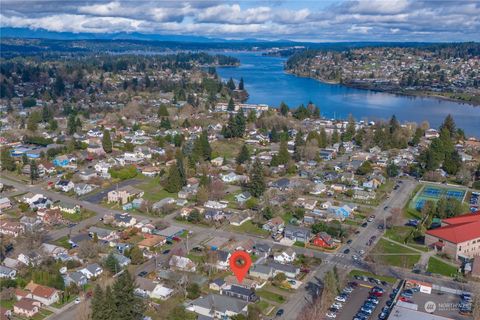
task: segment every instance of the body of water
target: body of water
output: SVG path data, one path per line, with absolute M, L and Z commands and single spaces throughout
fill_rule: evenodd
M 228 67 L 216 68 L 221 78 L 227 80 L 231 77 L 238 81 L 242 76 L 245 82 L 245 86 L 250 95 L 248 102 L 258 104 L 267 104 L 271 106 L 278 106 L 282 100 L 288 104 L 290 108 L 294 108 L 301 104 L 306 104 L 311 101 L 320 107 L 321 114 L 328 118 L 347 118 L 350 113 L 357 119 L 370 120 L 389 119 L 394 113 L 400 121 L 413 121 L 419 123 L 427 120 L 432 128 L 437 128 L 448 114 L 452 114 L 458 127 L 464 129 L 467 135 L 480 137 L 480 107 L 433 98 L 404 96 L 351 88 L 340 85 L 322 83 L 314 79 L 298 77 L 284 72 L 283 65 L 285 58 L 271 57 L 265 57 L 257 53 L 227 53 L 230 55 L 239 58 L 241 62 L 240 67 Z

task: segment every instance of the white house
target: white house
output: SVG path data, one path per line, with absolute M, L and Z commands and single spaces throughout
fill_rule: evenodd
M 69 180 L 59 180 L 54 186 L 56 190 L 59 190 L 63 192 L 68 192 L 74 188 L 75 186 L 73 182 Z
M 186 308 L 188 310 L 196 313 L 202 316 L 210 318 L 219 319 L 229 319 L 234 316 L 240 314 L 246 314 L 247 312 L 248 302 L 238 299 L 230 297 L 224 295 L 212 294 L 193 300 Z
M 103 272 L 103 270 L 101 266 L 96 263 L 93 263 L 80 270 L 79 271 L 84 274 L 87 278 L 88 279 L 93 278 L 91 277 L 96 277 L 100 276 Z
M 279 253 L 274 254 L 274 261 L 284 264 L 288 263 L 292 263 L 295 259 L 296 257 L 296 253 L 290 248 L 286 250 Z
M 6 266 L 0 265 L 0 278 L 6 278 L 15 279 L 16 275 L 16 270 L 8 267 Z
M 89 184 L 84 183 L 80 183 L 76 185 L 75 184 L 74 191 L 78 196 L 84 195 L 91 192 L 94 188 L 96 186 Z
M 36 284 L 32 282 L 30 282 L 26 287 L 27 290 L 31 292 L 32 299 L 36 300 L 40 302 L 45 305 L 49 306 L 59 301 L 59 293 L 56 289 L 49 287 L 41 285 Z

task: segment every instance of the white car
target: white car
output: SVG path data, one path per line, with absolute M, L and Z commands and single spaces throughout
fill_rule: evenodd
M 332 318 L 332 319 L 337 317 L 336 313 L 332 312 L 328 312 L 326 315 L 327 318 Z
M 75 304 L 79 304 L 81 302 L 80 298 L 77 297 L 74 301 Z
M 337 309 L 341 309 L 343 305 L 341 304 L 343 303 L 337 302 L 336 302 L 332 304 L 331 307 L 332 308 Z
M 357 255 L 353 255 L 352 258 L 354 260 L 358 260 L 359 259 Z
M 361 255 L 364 255 L 365 253 L 365 249 L 364 251 L 363 249 L 359 251 L 360 256 Z
M 337 296 L 335 299 L 335 301 L 340 302 L 346 302 L 346 298 L 341 296 Z

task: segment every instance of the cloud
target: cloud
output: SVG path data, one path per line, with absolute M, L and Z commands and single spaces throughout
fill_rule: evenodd
M 334 2 L 330 5 L 313 3 L 307 0 L 291 1 L 264 0 L 260 1 L 237 1 L 203 0 L 180 1 L 168 0 L 163 1 L 145 0 L 79 0 L 75 1 L 43 0 L 20 1 L 16 0 L 3 0 L 0 9 L 1 18 L 0 25 L 4 27 L 24 27 L 34 29 L 41 28 L 52 31 L 89 32 L 138 32 L 168 34 L 185 34 L 232 38 L 247 38 L 284 39 L 318 41 L 376 40 L 401 41 L 480 41 L 480 2 L 473 0 L 451 1 L 397 0 L 358 0 Z

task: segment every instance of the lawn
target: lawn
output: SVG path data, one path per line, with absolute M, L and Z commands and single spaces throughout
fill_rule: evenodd
M 96 213 L 92 211 L 87 210 L 83 210 L 79 213 L 75 213 L 73 214 L 62 212 L 62 214 L 63 218 L 71 222 L 79 222 L 89 218 L 95 216 Z
M 146 200 L 156 202 L 168 197 L 177 198 L 177 193 L 170 193 L 166 191 L 163 187 L 160 182 L 160 177 L 154 178 L 146 178 L 145 181 L 135 186 L 138 188 L 145 191 L 143 198 Z
M 211 145 L 213 151 L 212 154 L 212 158 L 218 157 L 219 156 L 224 157 L 228 159 L 235 159 L 237 156 L 243 143 L 244 142 L 239 139 L 228 139 L 230 140 L 220 141 L 218 140 L 213 142 Z
M 385 233 L 385 237 L 398 242 L 403 243 L 409 234 L 414 230 L 412 227 L 404 226 L 392 226 L 391 228 L 387 229 Z
M 60 308 L 76 299 L 78 297 L 75 295 L 71 295 L 69 298 L 62 302 L 61 299 L 57 302 L 53 304 L 52 303 L 52 307 L 60 309 Z
M 241 225 L 239 226 L 235 226 L 229 225 L 228 229 L 234 232 L 236 232 L 250 234 L 262 236 L 266 236 L 270 233 L 268 231 L 264 230 L 250 220 L 248 220 Z
M 257 291 L 257 295 L 260 297 L 273 302 L 282 303 L 285 301 L 285 297 L 276 293 L 262 289 L 262 290 Z
M 420 259 L 420 255 L 415 251 L 396 244 L 384 239 L 380 239 L 380 240 L 372 252 L 370 256 L 375 262 L 382 264 L 389 265 L 411 269 L 418 261 Z
M 55 244 L 62 247 L 67 249 L 71 249 L 71 244 L 67 241 L 69 240 L 68 236 L 65 236 L 55 241 Z
M 258 307 L 259 307 L 263 314 L 267 314 L 266 313 L 268 310 L 270 305 L 268 304 L 269 303 L 263 300 L 261 300 L 256 303 Z
M 438 274 L 451 277 L 457 273 L 457 268 L 438 259 L 434 257 L 431 257 L 428 262 L 428 266 L 427 271 L 429 272 Z
M 369 277 L 371 277 L 393 284 L 395 283 L 397 279 L 392 277 L 382 276 L 377 275 L 359 270 L 352 270 L 349 274 L 350 277 L 353 277 L 357 275 Z
M 0 299 L 0 306 L 5 309 L 8 310 L 9 310 L 13 309 L 13 305 L 17 302 L 16 301 L 15 299 L 10 300 L 6 300 Z

